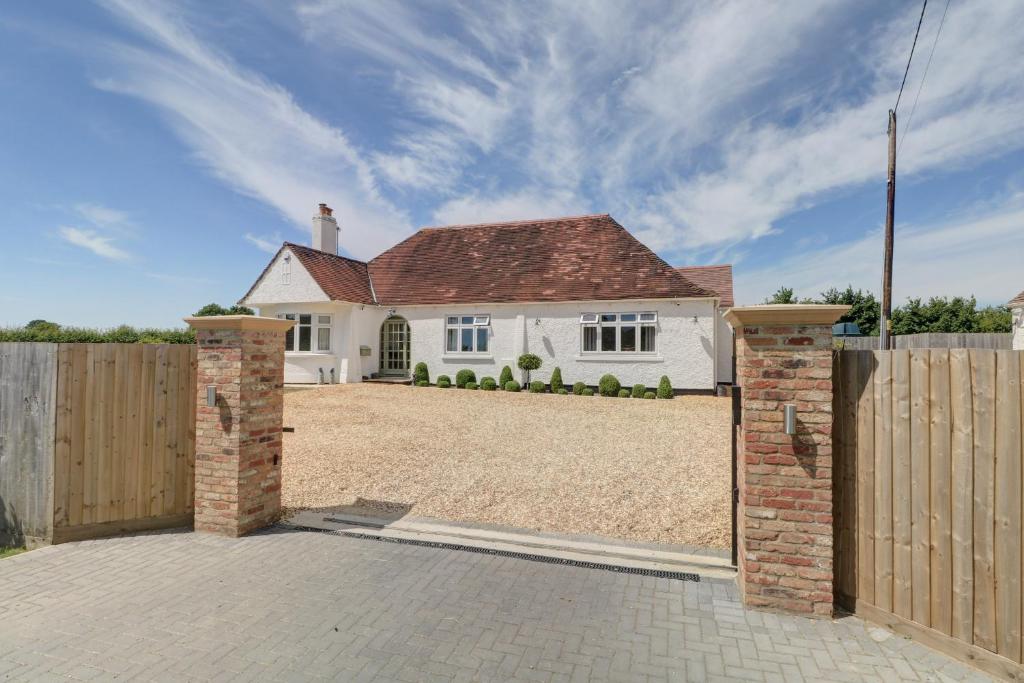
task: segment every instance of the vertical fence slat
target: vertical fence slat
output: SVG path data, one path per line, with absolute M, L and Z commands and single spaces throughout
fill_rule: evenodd
M 954 349 L 950 353 L 951 413 L 952 421 L 951 442 L 952 464 L 952 481 L 958 484 L 952 488 L 951 504 L 953 589 L 952 596 L 952 636 L 969 643 L 973 643 L 973 594 L 974 590 L 973 567 L 973 455 L 971 370 L 968 350 Z
M 139 495 L 140 500 L 139 511 L 139 516 L 143 518 L 153 516 L 153 493 L 151 485 L 152 473 L 153 425 L 154 396 L 156 373 L 156 348 L 152 345 L 146 345 L 143 350 L 142 365 L 142 384 L 140 392 L 140 442 Z
M 56 410 L 53 501 L 53 526 L 67 526 L 69 513 L 69 497 L 71 474 L 72 408 L 74 384 L 73 361 L 70 350 L 67 345 L 58 345 L 58 354 L 57 375 L 58 389 Z
M 874 506 L 875 528 L 875 587 L 876 605 L 888 611 L 893 611 L 894 571 L 893 560 L 892 439 L 892 356 L 890 351 L 875 352 L 877 360 L 874 385 L 875 396 L 874 400 L 875 502 Z
M 164 492 L 163 514 L 167 515 L 172 514 L 175 508 L 175 498 L 176 492 L 175 471 L 177 456 L 177 438 L 180 427 L 178 418 L 179 414 L 179 405 L 177 400 L 179 376 L 179 369 L 175 361 L 174 347 L 168 347 L 168 354 L 167 377 L 164 392 L 166 399 L 166 420 L 165 439 L 162 445 L 163 488 Z
M 931 456 L 930 471 L 931 532 L 930 584 L 931 594 L 930 605 L 931 627 L 947 635 L 952 634 L 952 600 L 953 588 L 951 515 L 952 511 L 951 487 L 952 469 L 951 442 L 951 405 L 949 351 L 934 349 L 930 353 L 929 393 L 930 425 L 929 436 Z
M 910 358 L 909 349 L 893 350 L 892 417 L 892 449 L 893 471 L 892 484 L 893 522 L 893 592 L 894 610 L 897 615 L 910 619 L 912 615 L 912 491 L 911 471 Z
M 138 473 L 141 456 L 138 446 L 142 352 L 143 346 L 136 344 L 128 346 L 126 355 L 127 371 L 127 383 L 125 417 L 125 439 L 123 447 L 126 454 L 126 464 L 123 483 L 123 519 L 138 519 Z
M 186 481 L 188 449 L 187 445 L 189 429 L 189 403 L 195 400 L 189 393 L 190 381 L 188 347 L 176 347 L 176 353 L 175 364 L 180 368 L 175 398 L 177 406 L 178 426 L 176 437 L 175 464 L 174 468 L 175 486 L 175 498 L 174 513 L 184 512 L 186 505 L 185 499 L 187 491 Z
M 96 521 L 96 509 L 97 471 L 99 458 L 85 456 L 96 452 L 102 447 L 98 422 L 99 411 L 89 409 L 89 406 L 97 406 L 102 404 L 102 347 L 90 343 L 87 347 L 87 377 L 86 382 L 88 397 L 81 407 L 85 424 L 85 437 L 81 457 L 83 461 L 83 497 L 81 523 L 88 524 Z
M 189 374 L 189 382 L 186 399 L 188 407 L 188 467 L 186 473 L 186 489 L 185 512 L 194 513 L 195 491 L 196 431 L 198 379 L 198 347 L 190 344 L 188 348 Z
M 875 567 L 874 548 L 875 544 L 874 517 L 875 484 L 874 479 L 874 376 L 876 359 L 872 351 L 858 351 L 857 398 L 857 476 L 858 562 L 857 597 L 875 605 L 874 577 Z
M 911 532 L 912 548 L 912 620 L 927 626 L 931 625 L 930 608 L 930 519 L 931 515 L 930 496 L 930 421 L 929 372 L 930 354 L 927 349 L 915 349 L 910 352 L 911 373 L 910 424 L 910 461 L 912 524 Z
M 995 354 L 973 349 L 970 352 L 972 372 L 974 470 L 974 644 L 991 651 L 996 651 L 995 618 L 994 533 L 995 463 L 995 397 L 996 363 Z
M 995 351 L 997 375 L 995 403 L 996 418 L 995 445 L 995 490 L 994 533 L 996 641 L 998 653 L 1017 662 L 1021 661 L 1021 543 L 1021 468 L 1021 426 L 1020 353 L 1011 351 Z

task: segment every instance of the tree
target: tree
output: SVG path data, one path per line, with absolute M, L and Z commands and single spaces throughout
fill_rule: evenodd
M 794 304 L 799 303 L 795 295 L 793 288 L 782 286 L 770 297 L 764 300 L 764 304 Z
M 879 332 L 880 312 L 880 304 L 872 292 L 864 292 L 859 289 L 855 291 L 850 284 L 845 290 L 841 291 L 835 288 L 831 288 L 821 293 L 821 303 L 851 305 L 850 311 L 841 317 L 837 322 L 852 322 L 857 324 L 862 335 L 878 336 Z
M 202 317 L 224 315 L 255 315 L 254 310 L 248 307 L 242 306 L 237 304 L 227 308 L 215 303 L 211 303 L 204 306 L 194 314 L 197 317 Z
M 1012 332 L 1012 314 L 1007 306 L 989 306 L 982 309 L 977 312 L 978 331 L 988 333 L 1007 333 Z
M 538 369 L 542 366 L 542 359 L 536 355 L 531 353 L 527 353 L 519 356 L 517 361 L 517 365 L 520 369 L 525 371 L 525 382 L 528 386 L 530 382 L 531 371 Z
M 970 333 L 979 331 L 979 323 L 975 297 L 968 298 L 958 297 L 949 298 L 943 297 L 931 297 L 926 304 L 919 298 L 909 298 L 907 303 L 893 310 L 893 335 L 903 335 L 934 332 L 939 333 Z
M 55 334 L 61 329 L 59 324 L 41 319 L 36 319 L 29 322 L 25 325 L 25 329 L 28 330 L 39 333 L 50 333 Z

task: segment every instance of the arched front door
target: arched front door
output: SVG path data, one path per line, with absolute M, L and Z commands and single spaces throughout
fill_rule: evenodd
M 408 322 L 403 317 L 393 316 L 384 321 L 381 328 L 380 355 L 380 368 L 379 375 L 384 376 L 408 376 L 410 368 L 410 334 Z

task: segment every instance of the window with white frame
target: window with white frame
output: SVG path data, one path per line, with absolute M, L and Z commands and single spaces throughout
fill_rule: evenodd
M 281 284 L 287 285 L 290 284 L 291 266 L 291 254 L 286 254 L 283 258 L 280 271 L 281 277 Z
M 327 315 L 296 313 L 277 314 L 277 318 L 293 320 L 298 323 L 286 332 L 285 349 L 288 352 L 329 352 L 331 348 L 331 331 L 332 315 Z
M 472 315 L 452 315 L 446 316 L 445 333 L 446 344 L 445 349 L 446 353 L 486 353 L 489 348 L 489 332 L 490 316 L 485 314 L 476 314 Z
M 585 313 L 580 316 L 581 332 L 581 348 L 583 353 L 655 353 L 656 347 L 657 312 L 627 312 L 625 313 Z

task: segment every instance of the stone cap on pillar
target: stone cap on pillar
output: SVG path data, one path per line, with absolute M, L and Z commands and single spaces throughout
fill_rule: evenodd
M 724 314 L 726 319 L 735 329 L 747 325 L 780 324 L 809 325 L 830 325 L 834 323 L 852 307 L 848 305 L 811 304 L 766 304 L 762 305 L 728 308 Z
M 196 330 L 205 329 L 252 331 L 276 331 L 281 332 L 286 331 L 294 326 L 297 322 L 293 320 L 259 316 L 243 315 L 228 315 L 224 316 L 212 316 L 188 317 L 183 319 L 189 326 Z

